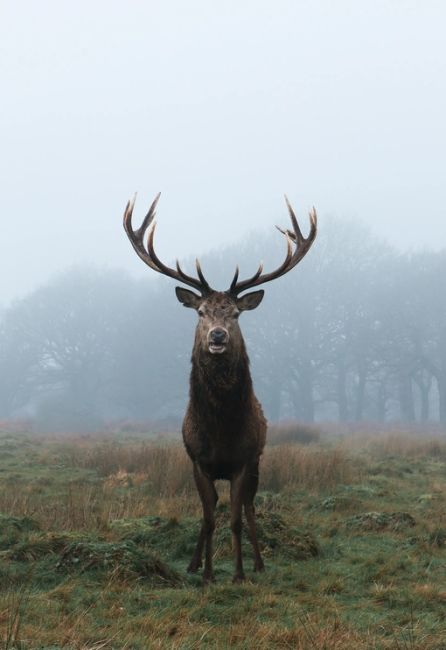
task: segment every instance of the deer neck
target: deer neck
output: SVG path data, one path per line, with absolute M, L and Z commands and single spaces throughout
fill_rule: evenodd
M 249 361 L 243 339 L 237 349 L 218 355 L 211 355 L 196 342 L 192 353 L 191 392 L 191 398 L 204 398 L 211 402 L 225 404 L 231 403 L 235 400 L 239 402 L 247 401 L 252 391 L 252 382 L 249 367 Z

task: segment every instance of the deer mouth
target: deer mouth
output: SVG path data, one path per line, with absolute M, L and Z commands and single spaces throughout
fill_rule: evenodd
M 225 343 L 219 344 L 213 343 L 209 343 L 209 352 L 212 354 L 220 354 L 224 353 L 226 349 L 226 345 Z

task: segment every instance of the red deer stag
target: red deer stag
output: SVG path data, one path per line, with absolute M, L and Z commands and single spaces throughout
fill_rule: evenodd
M 310 214 L 311 229 L 308 237 L 304 239 L 290 203 L 286 200 L 293 230 L 279 230 L 286 236 L 287 250 L 285 260 L 275 271 L 263 274 L 262 264 L 253 276 L 245 280 L 239 280 L 238 266 L 228 291 L 214 291 L 206 281 L 197 259 L 196 264 L 197 278 L 186 274 L 177 261 L 176 268 L 167 267 L 158 257 L 154 250 L 155 210 L 160 195 L 158 194 L 138 230 L 132 229 L 132 214 L 135 200 L 128 202 L 124 216 L 124 228 L 138 256 L 152 269 L 197 290 L 200 295 L 181 287 L 176 288 L 177 299 L 186 307 L 195 309 L 199 316 L 192 355 L 192 369 L 190 379 L 190 398 L 182 429 L 185 448 L 193 464 L 193 473 L 203 510 L 203 520 L 195 551 L 188 568 L 188 572 L 195 572 L 202 566 L 202 555 L 205 546 L 204 583 L 214 581 L 212 562 L 212 543 L 215 524 L 214 514 L 218 497 L 214 483 L 217 479 L 230 480 L 231 526 L 235 556 L 235 582 L 242 581 L 244 577 L 241 548 L 242 508 L 244 509 L 254 554 L 254 571 L 261 571 L 264 567 L 257 540 L 254 508 L 253 504 L 258 485 L 259 460 L 264 448 L 267 424 L 260 404 L 254 394 L 246 349 L 238 321 L 239 316 L 243 311 L 255 309 L 263 299 L 264 291 L 259 290 L 239 296 L 241 292 L 280 277 L 295 267 L 307 253 L 315 239 L 317 230 L 317 219 L 314 207 Z M 143 241 L 148 230 L 147 245 Z

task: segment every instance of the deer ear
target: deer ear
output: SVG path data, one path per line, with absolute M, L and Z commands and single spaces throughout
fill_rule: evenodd
M 197 309 L 202 301 L 202 297 L 198 295 L 191 291 L 181 287 L 176 287 L 175 290 L 177 298 L 182 304 L 186 307 Z
M 263 298 L 264 294 L 264 290 L 260 290 L 246 294 L 240 298 L 237 299 L 237 306 L 240 311 L 256 309 L 255 308 L 259 305 Z

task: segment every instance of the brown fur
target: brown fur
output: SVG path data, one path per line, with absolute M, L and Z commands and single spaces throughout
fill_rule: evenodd
M 236 561 L 235 581 L 244 580 L 244 574 L 241 553 L 242 507 L 244 506 L 254 553 L 255 570 L 263 570 L 263 565 L 256 538 L 253 501 L 257 490 L 258 480 L 258 463 L 264 447 L 266 435 L 266 421 L 260 404 L 254 394 L 245 344 L 237 320 L 243 303 L 223 293 L 215 292 L 208 297 L 197 301 L 193 306 L 202 313 L 196 332 L 192 356 L 192 369 L 190 379 L 190 399 L 183 425 L 183 437 L 186 449 L 194 465 L 194 475 L 203 506 L 203 523 L 194 555 L 188 569 L 193 572 L 200 568 L 203 549 L 206 544 L 204 579 L 206 583 L 214 579 L 212 568 L 212 536 L 215 524 L 214 511 L 218 497 L 214 485 L 215 479 L 225 479 L 231 481 L 231 523 Z M 209 331 L 216 327 L 227 329 L 229 338 L 227 348 L 223 354 L 210 354 L 208 345 Z

